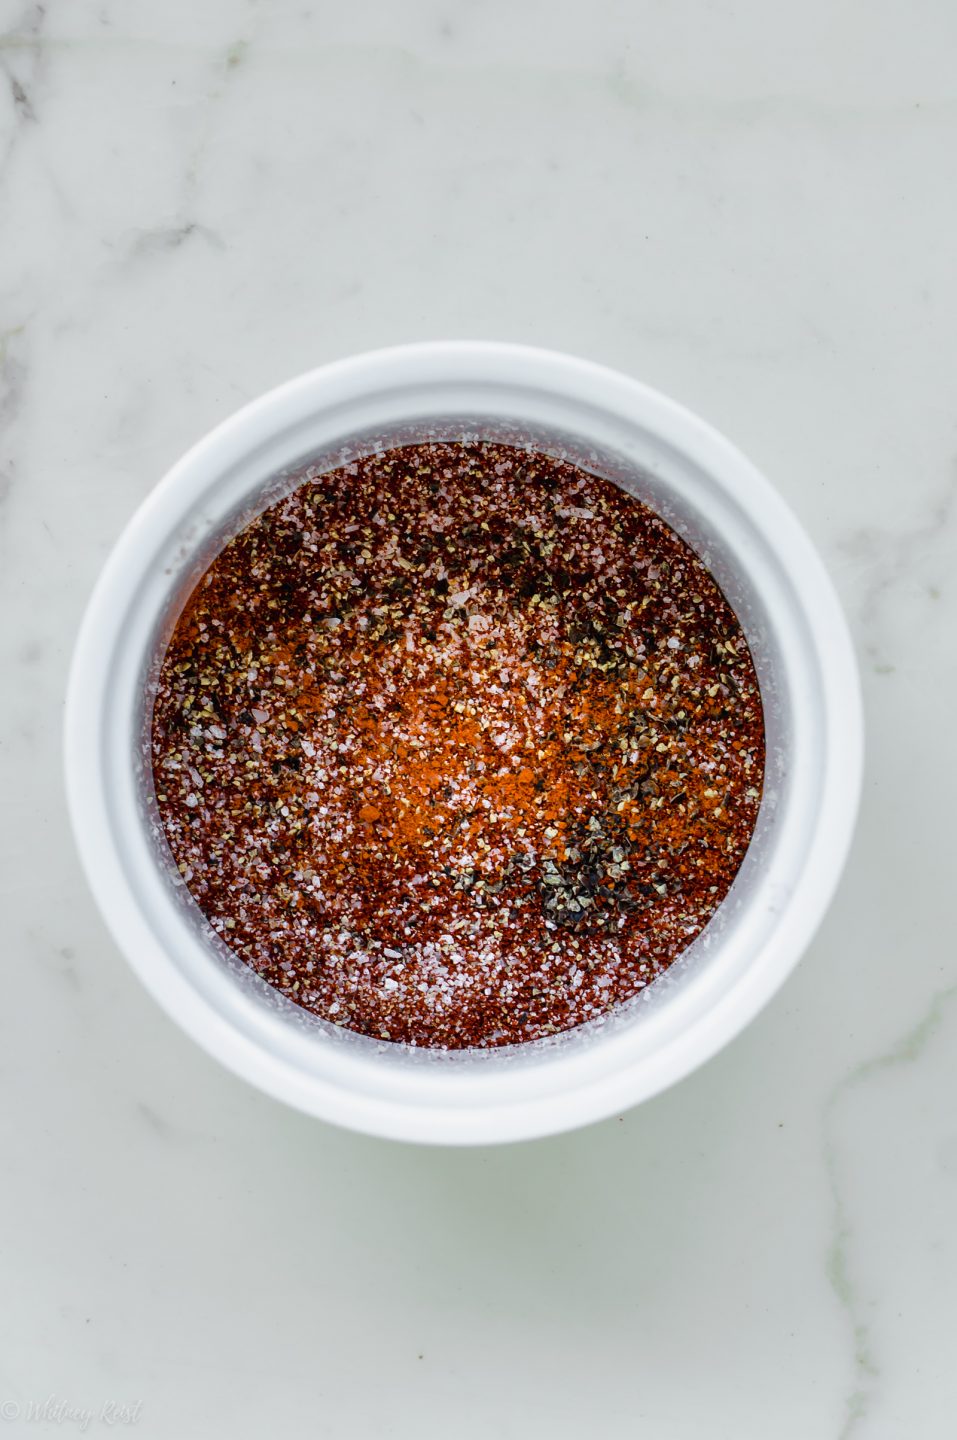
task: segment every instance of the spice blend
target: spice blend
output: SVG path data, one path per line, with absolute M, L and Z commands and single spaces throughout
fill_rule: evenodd
M 250 523 L 216 558 L 186 603 L 163 659 L 153 715 L 152 760 L 161 820 L 181 876 L 209 921 L 234 952 L 280 992 L 321 1017 L 375 1038 L 447 1049 L 524 1042 L 596 1019 L 652 982 L 702 930 L 726 894 L 744 857 L 758 813 L 764 769 L 763 711 L 752 661 L 736 616 L 704 566 L 662 518 L 612 484 L 559 459 L 505 444 L 442 442 L 386 450 L 322 475 L 307 471 L 296 490 Z

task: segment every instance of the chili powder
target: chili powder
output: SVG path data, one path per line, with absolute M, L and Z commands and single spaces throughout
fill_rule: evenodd
M 304 472 L 294 491 L 253 520 L 217 556 L 185 604 L 162 661 L 152 723 L 152 765 L 162 825 L 179 872 L 208 921 L 236 954 L 286 997 L 331 1022 L 383 1040 L 449 1049 L 530 1041 L 598 1018 L 651 983 L 703 929 L 727 893 L 754 832 L 764 773 L 764 719 L 754 666 L 737 618 L 706 567 L 661 517 L 612 483 L 533 449 L 494 443 L 434 442 L 384 450 L 326 473 Z

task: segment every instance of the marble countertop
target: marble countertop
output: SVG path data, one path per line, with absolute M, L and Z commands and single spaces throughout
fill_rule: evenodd
M 955 190 L 957 10 L 940 0 L 804 4 L 426 0 L 275 0 L 4 0 L 0 5 L 0 583 L 4 685 L 0 689 L 0 919 L 5 995 L 0 1017 L 3 1297 L 0 1343 L 0 1434 L 102 1432 L 123 1413 L 140 1436 L 575 1437 L 670 1440 L 949 1440 L 956 1433 L 957 1175 L 957 968 L 952 920 L 957 502 Z M 110 942 L 83 883 L 66 822 L 59 757 L 62 690 L 77 619 L 106 553 L 139 500 L 191 441 L 250 396 L 315 363 L 387 342 L 455 335 L 522 340 L 599 358 L 672 393 L 718 425 L 771 476 L 823 550 L 850 616 L 864 674 L 869 750 L 860 830 L 838 898 L 804 963 L 755 1025 L 708 1067 L 652 1103 L 582 1133 L 501 1150 L 434 1152 L 342 1134 L 269 1101 L 217 1067 L 158 1012 Z

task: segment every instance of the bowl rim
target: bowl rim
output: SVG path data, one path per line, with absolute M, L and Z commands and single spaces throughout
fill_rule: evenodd
M 527 1139 L 566 1131 L 622 1111 L 668 1088 L 711 1058 L 749 1024 L 783 983 L 811 941 L 835 892 L 853 836 L 863 776 L 863 711 L 857 662 L 842 607 L 822 561 L 799 521 L 769 481 L 724 436 L 684 406 L 637 380 L 588 360 L 531 346 L 485 341 L 428 341 L 355 354 L 310 370 L 255 398 L 207 433 L 172 466 L 142 501 L 115 542 L 91 594 L 76 638 L 68 680 L 63 732 L 66 791 L 70 820 L 84 872 L 98 908 L 122 954 L 159 1004 L 207 1052 L 259 1089 L 313 1116 L 368 1134 L 422 1143 L 479 1144 Z M 639 413 L 643 426 L 697 460 L 759 515 L 776 553 L 800 589 L 817 658 L 825 675 L 828 782 L 823 788 L 813 850 L 796 884 L 802 904 L 792 904 L 734 992 L 734 1004 L 717 1005 L 708 1019 L 657 1056 L 657 1064 L 628 1064 L 577 1092 L 535 1096 L 516 1103 L 425 1108 L 360 1094 L 282 1063 L 241 1034 L 186 982 L 158 943 L 115 862 L 117 844 L 97 766 L 89 762 L 97 740 L 103 687 L 94 678 L 122 595 L 128 589 L 138 548 L 156 522 L 194 499 L 197 481 L 227 456 L 251 451 L 264 432 L 316 405 L 329 390 L 358 394 L 397 370 L 427 369 L 525 372 L 541 384 L 612 398 L 624 412 Z

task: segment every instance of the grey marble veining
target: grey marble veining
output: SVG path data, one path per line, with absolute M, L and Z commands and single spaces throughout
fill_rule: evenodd
M 957 1404 L 952 1338 L 957 1288 L 957 1003 L 952 911 L 957 513 L 955 192 L 957 10 L 936 0 L 907 7 L 714 5 L 418 0 L 352 6 L 263 0 L 0 0 L 0 935 L 7 992 L 0 1019 L 4 1297 L 0 1351 L 0 1429 L 44 1431 L 30 1407 L 60 1401 L 104 1429 L 103 1405 L 141 1402 L 135 1429 L 144 1436 L 308 1434 L 438 1437 L 534 1434 L 727 1440 L 950 1440 Z M 860 654 L 868 715 L 868 764 L 860 831 L 840 893 L 803 965 L 753 1028 L 702 1072 L 642 1109 L 576 1135 L 511 1149 L 446 1154 L 365 1141 L 288 1113 L 222 1072 L 162 1017 L 131 976 L 92 908 L 67 831 L 59 764 L 60 710 L 72 638 L 95 575 L 132 509 L 185 447 L 243 401 L 302 368 L 373 345 L 448 335 L 516 339 L 568 349 L 618 366 L 679 397 L 721 427 L 767 471 L 821 546 L 846 604 Z

